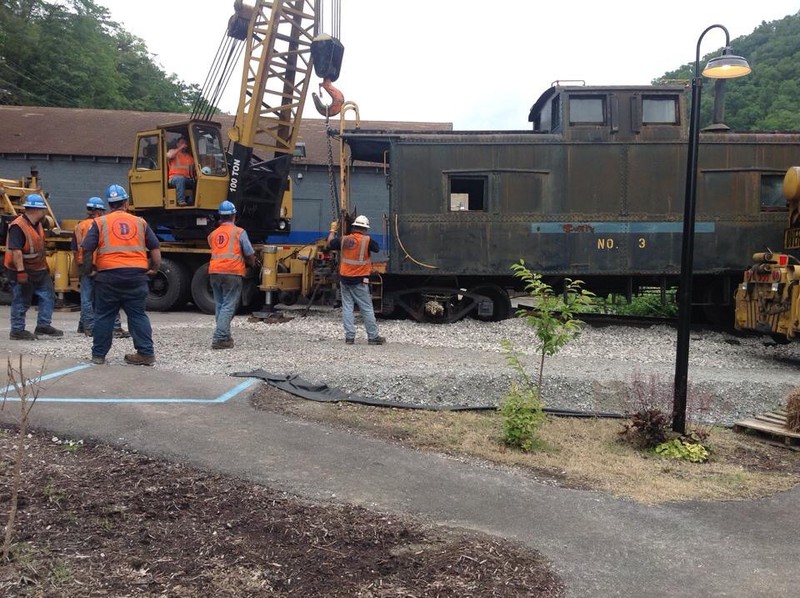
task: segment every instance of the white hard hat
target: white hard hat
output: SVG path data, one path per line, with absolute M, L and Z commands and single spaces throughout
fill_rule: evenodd
M 367 217 L 363 215 L 358 215 L 360 216 L 356 217 L 352 224 L 353 226 L 362 228 L 369 229 L 370 227 L 369 221 Z

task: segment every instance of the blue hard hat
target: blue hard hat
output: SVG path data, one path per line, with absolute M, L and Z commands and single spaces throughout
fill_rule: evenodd
M 218 213 L 221 215 L 231 215 L 236 214 L 236 210 L 235 206 L 232 202 L 225 200 L 219 206 Z
M 107 188 L 106 193 L 106 200 L 110 203 L 114 203 L 122 201 L 128 199 L 128 195 L 125 189 L 120 185 L 116 184 L 112 184 Z
M 106 207 L 101 198 L 96 196 L 88 199 L 86 207 L 93 210 L 101 210 L 105 211 Z
M 47 205 L 44 198 L 38 194 L 31 194 L 26 197 L 22 207 L 27 208 L 31 208 L 46 209 Z

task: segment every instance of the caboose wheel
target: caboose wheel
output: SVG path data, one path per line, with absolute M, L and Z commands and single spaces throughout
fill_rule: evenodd
M 493 308 L 491 316 L 482 316 L 477 311 L 473 312 L 473 318 L 483 321 L 499 321 L 507 319 L 511 316 L 512 309 L 510 299 L 505 289 L 493 284 L 487 284 L 483 285 L 479 285 L 471 289 L 470 292 L 491 299 Z

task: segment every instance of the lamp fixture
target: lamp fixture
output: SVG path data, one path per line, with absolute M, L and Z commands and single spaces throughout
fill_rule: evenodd
M 703 76 L 710 78 L 721 79 L 736 78 L 750 74 L 752 71 L 746 59 L 740 56 L 730 54 L 730 48 L 726 46 L 722 55 L 711 59 L 702 72 Z

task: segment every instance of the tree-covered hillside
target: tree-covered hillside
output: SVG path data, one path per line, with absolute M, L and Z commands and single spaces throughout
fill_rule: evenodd
M 128 33 L 121 25 L 111 21 L 107 9 L 90 0 L 0 0 L 0 104 L 120 109 L 151 111 L 188 112 L 199 91 L 196 85 L 190 85 L 167 73 L 153 60 L 143 40 Z M 752 34 L 734 39 L 731 44 L 733 52 L 746 58 L 754 71 L 749 76 L 728 81 L 725 104 L 725 123 L 735 130 L 781 131 L 800 130 L 800 17 L 799 13 L 759 26 Z M 704 85 L 701 120 L 703 127 L 711 122 L 714 84 L 707 79 Z M 659 80 L 691 80 L 694 68 L 693 62 L 663 75 Z M 715 49 L 703 57 L 702 68 L 710 57 L 720 55 L 720 49 Z M 710 45 L 718 36 L 710 34 L 703 45 Z
M 0 103 L 10 105 L 30 105 L 177 112 L 187 112 L 198 92 L 196 85 L 188 85 L 173 75 L 167 75 L 151 57 L 143 40 L 132 35 L 110 19 L 108 11 L 91 0 L 0 0 Z
M 731 41 L 732 53 L 744 57 L 752 67 L 752 73 L 744 77 L 728 80 L 725 98 L 725 123 L 734 130 L 779 131 L 800 130 L 800 13 L 772 22 L 764 22 L 750 35 L 742 36 Z M 703 86 L 701 113 L 701 125 L 705 126 L 711 122 L 714 82 L 706 79 Z M 675 80 L 690 80 L 694 71 L 694 62 L 664 75 L 662 79 Z M 700 68 L 701 72 L 709 59 L 721 55 L 721 47 L 701 58 Z M 703 44 L 708 44 L 722 35 L 708 35 Z

